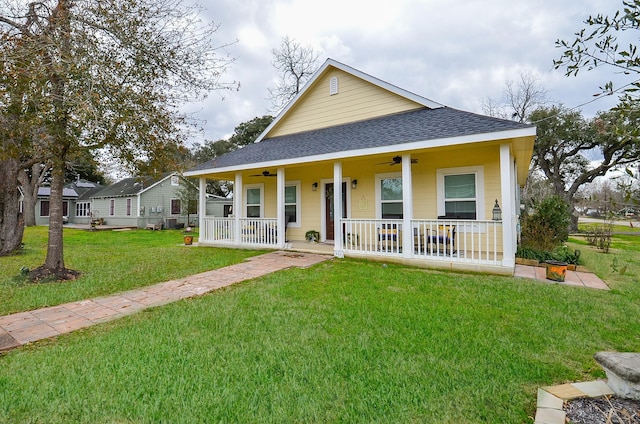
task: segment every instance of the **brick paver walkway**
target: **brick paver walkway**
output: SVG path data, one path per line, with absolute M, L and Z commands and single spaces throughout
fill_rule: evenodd
M 61 305 L 0 317 L 0 351 L 11 349 L 35 341 L 53 337 L 96 324 L 116 319 L 149 308 L 196 296 L 243 281 L 292 267 L 308 267 L 332 258 L 332 256 L 314 254 L 277 251 L 250 258 L 241 263 L 179 279 L 165 282 L 109 296 L 67 303 Z
M 530 278 L 551 283 L 576 286 L 595 289 L 609 290 L 609 288 L 604 281 L 603 281 L 593 273 L 577 271 L 567 271 L 565 277 L 565 281 L 561 282 L 551 281 L 546 278 L 546 269 L 543 267 L 537 267 L 521 265 L 516 265 L 514 275 L 515 277 Z
M 246 261 L 234 265 L 113 295 L 69 303 L 0 317 L 0 351 L 12 349 L 28 343 L 56 336 L 96 324 L 116 319 L 152 307 L 159 306 L 187 298 L 201 295 L 233 284 L 288 268 L 297 267 L 305 268 L 330 259 L 330 255 L 277 251 L 247 259 Z M 609 290 L 608 286 L 594 274 L 568 270 L 564 284 Z M 514 276 L 548 281 L 544 268 L 516 265 Z

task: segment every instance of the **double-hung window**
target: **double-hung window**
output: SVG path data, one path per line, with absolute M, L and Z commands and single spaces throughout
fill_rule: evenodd
M 401 174 L 397 173 L 392 174 L 384 174 L 378 175 L 376 179 L 377 183 L 376 192 L 376 197 L 378 198 L 379 212 L 379 217 L 383 219 L 403 219 L 403 198 L 402 179 Z
M 285 185 L 285 219 L 289 226 L 300 226 L 300 182 L 290 182 Z
M 437 171 L 438 181 L 438 215 L 453 219 L 484 219 L 483 208 L 483 172 L 482 167 L 465 167 L 463 168 L 456 168 L 442 169 Z
M 263 190 L 263 185 L 253 185 L 251 186 L 246 186 L 245 197 L 246 213 L 246 217 L 251 218 L 261 218 L 263 212 L 262 208 L 263 200 L 262 194 Z

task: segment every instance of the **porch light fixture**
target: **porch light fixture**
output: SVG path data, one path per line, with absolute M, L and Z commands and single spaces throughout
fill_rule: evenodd
M 492 219 L 495 221 L 500 221 L 502 218 L 502 214 L 501 209 L 498 203 L 498 201 L 496 198 L 495 203 L 495 204 L 492 210 Z
M 358 181 L 359 180 L 355 179 L 353 181 L 352 179 L 351 185 L 352 189 L 356 189 Z
M 315 181 L 312 185 L 312 191 L 316 191 L 318 187 L 318 183 L 316 182 Z

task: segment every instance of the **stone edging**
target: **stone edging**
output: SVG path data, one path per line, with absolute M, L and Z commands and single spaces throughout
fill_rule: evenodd
M 534 424 L 565 424 L 566 420 L 566 414 L 563 409 L 563 402 L 578 398 L 589 397 L 600 397 L 610 395 L 615 395 L 613 391 L 603 379 L 590 382 L 586 382 L 572 383 L 554 386 L 543 387 L 538 390 L 536 414 Z

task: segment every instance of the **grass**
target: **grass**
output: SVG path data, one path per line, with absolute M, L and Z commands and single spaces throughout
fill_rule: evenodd
M 65 243 L 64 248 L 65 266 L 83 273 L 78 280 L 62 283 L 54 282 L 39 284 L 28 284 L 20 275 L 20 269 L 24 267 L 32 269 L 44 263 L 46 252 L 47 227 L 31 227 L 26 229 L 24 240 L 25 248 L 16 255 L 0 258 L 0 315 L 39 308 L 114 293 L 186 276 L 239 262 L 246 258 L 263 252 L 246 250 L 196 248 L 182 246 L 182 232 L 176 230 L 160 231 L 139 230 L 135 231 L 106 231 L 92 232 L 75 229 L 64 229 Z
M 640 221 L 629 221 L 631 225 L 612 225 L 612 232 L 622 234 L 628 233 L 635 234 L 640 234 Z M 606 220 L 601 222 L 580 223 L 578 227 L 579 231 L 584 232 L 591 230 L 599 229 L 603 227 L 603 225 L 608 225 Z
M 640 289 L 637 263 L 630 263 L 626 274 L 614 273 L 615 290 L 605 292 L 504 277 L 439 272 L 347 259 L 327 262 L 306 270 L 292 269 L 249 281 L 198 298 L 172 304 L 7 353 L 0 360 L 0 422 L 306 422 L 346 422 L 531 423 L 535 410 L 536 389 L 540 386 L 605 377 L 591 356 L 599 350 L 639 351 L 640 321 L 631 318 L 640 315 Z M 616 249 L 629 246 L 637 252 L 640 240 L 616 238 Z M 593 253 L 581 247 L 584 260 L 590 265 Z

